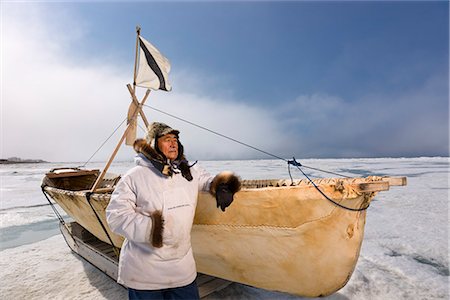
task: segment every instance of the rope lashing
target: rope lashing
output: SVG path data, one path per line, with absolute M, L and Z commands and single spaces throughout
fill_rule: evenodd
M 291 176 L 292 184 L 293 182 L 292 177 L 290 171 L 290 165 L 292 165 L 296 167 L 308 180 L 321 195 L 326 199 L 331 202 L 335 205 L 341 208 L 352 211 L 356 211 L 357 212 L 367 210 L 370 205 L 370 203 L 365 206 L 366 207 L 358 208 L 353 208 L 345 206 L 333 200 L 326 195 L 314 182 L 301 168 L 302 164 L 296 161 L 295 157 L 293 157 L 293 159 L 288 161 L 288 165 L 289 175 Z

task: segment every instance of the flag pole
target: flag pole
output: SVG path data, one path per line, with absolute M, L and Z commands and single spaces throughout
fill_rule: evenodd
M 136 29 L 137 38 L 136 36 L 136 46 L 135 59 L 133 84 L 133 88 L 128 84 L 127 86 L 131 95 L 132 99 L 132 109 L 129 113 L 129 117 L 127 126 L 121 138 L 115 148 L 112 154 L 106 164 L 103 170 L 98 177 L 91 189 L 90 192 L 94 193 L 99 186 L 116 155 L 120 147 L 126 138 L 130 130 L 132 130 L 133 124 L 137 121 L 137 117 L 139 113 L 148 127 L 148 122 L 142 110 L 142 107 L 150 93 L 150 89 L 147 89 L 146 93 L 140 103 L 135 95 L 136 87 L 137 68 L 139 49 L 139 39 L 141 27 L 137 24 Z
M 133 85 L 133 89 L 134 91 L 136 86 L 137 68 L 138 63 L 139 45 L 139 39 L 141 28 L 138 24 L 136 27 L 136 42 L 135 59 L 134 70 Z

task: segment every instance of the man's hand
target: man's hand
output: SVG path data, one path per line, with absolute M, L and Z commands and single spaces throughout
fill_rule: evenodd
M 215 177 L 212 182 L 210 188 L 210 193 L 216 198 L 217 206 L 223 211 L 233 202 L 234 198 L 234 194 L 240 190 L 241 186 L 240 179 L 234 174 L 230 172 L 222 172 Z
M 234 194 L 229 190 L 228 184 L 224 183 L 222 183 L 218 185 L 216 193 L 216 197 L 217 207 L 219 207 L 219 205 L 223 212 L 224 211 L 225 211 L 226 206 L 227 207 L 232 203 Z

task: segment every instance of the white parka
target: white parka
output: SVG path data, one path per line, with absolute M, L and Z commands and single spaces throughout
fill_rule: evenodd
M 121 250 L 119 262 L 118 282 L 130 288 L 142 290 L 153 290 L 185 286 L 193 282 L 196 276 L 196 267 L 191 246 L 190 236 L 199 190 L 208 191 L 213 177 L 197 165 L 191 168 L 192 181 L 187 181 L 179 172 L 171 177 L 163 176 L 142 154 L 138 154 L 135 160 L 136 166 L 131 169 L 122 177 L 113 193 L 109 204 L 106 210 L 107 221 L 112 231 L 125 237 Z M 162 248 L 154 248 L 151 244 L 151 237 L 152 221 L 149 214 L 157 210 L 162 211 L 164 220 L 163 243 Z

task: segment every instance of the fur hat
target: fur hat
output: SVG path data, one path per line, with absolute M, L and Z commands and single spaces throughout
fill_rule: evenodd
M 157 145 L 156 141 L 158 138 L 163 136 L 167 134 L 175 134 L 178 138 L 178 136 L 180 132 L 163 123 L 158 122 L 154 122 L 148 126 L 147 131 L 146 140 L 148 144 L 156 150 L 157 150 Z

